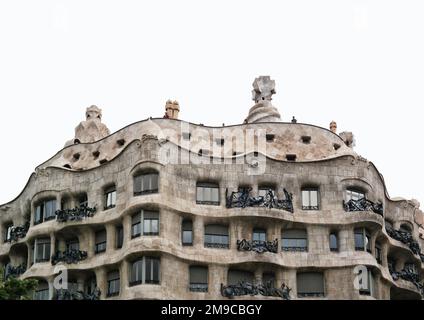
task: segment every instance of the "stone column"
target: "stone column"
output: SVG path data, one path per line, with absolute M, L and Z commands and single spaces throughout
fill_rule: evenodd
M 202 249 L 204 246 L 204 222 L 203 217 L 199 216 L 195 216 L 194 218 L 193 216 L 193 246 L 198 249 Z
M 120 270 L 120 282 L 121 288 L 120 286 L 121 298 L 121 299 L 125 299 L 126 298 L 122 296 L 122 294 L 125 294 L 129 285 L 129 270 L 130 266 L 128 261 L 126 259 L 122 261 L 122 262 Z
M 208 269 L 209 277 L 209 292 L 211 296 L 215 297 L 221 297 L 221 284 L 226 285 L 227 285 L 227 279 L 228 267 L 226 266 L 211 264 Z
M 34 257 L 33 256 L 32 244 L 28 242 L 26 243 L 28 251 L 27 264 L 27 269 L 29 269 L 32 265 Z
M 116 244 L 116 232 L 115 225 L 111 224 L 108 224 L 105 226 L 106 230 L 107 248 L 107 252 L 109 253 L 115 250 Z
M 87 245 L 88 243 L 87 250 L 88 256 L 91 257 L 95 255 L 95 232 L 90 228 L 86 231 L 87 241 Z
M 107 295 L 107 273 L 105 269 L 106 268 L 101 267 L 100 268 L 96 268 L 94 271 L 96 275 L 96 277 L 97 287 L 100 289 L 101 293 L 101 299 L 105 299 Z
M 130 215 L 126 215 L 123 217 L 123 221 L 122 223 L 124 236 L 123 239 L 123 247 L 126 247 L 131 239 L 132 233 L 132 218 Z
M 51 256 L 55 254 L 56 252 L 56 237 L 54 233 L 51 233 L 50 238 L 50 242 L 51 252 L 50 250 Z

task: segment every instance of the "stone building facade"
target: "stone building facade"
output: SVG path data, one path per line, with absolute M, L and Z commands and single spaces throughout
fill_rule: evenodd
M 5 275 L 39 279 L 39 285 L 33 296 L 37 299 L 346 299 L 422 299 L 423 215 L 416 200 L 390 199 L 383 178 L 372 163 L 356 154 L 353 148 L 353 135 L 348 132 L 337 134 L 337 125 L 332 121 L 331 130 L 295 121 L 284 123 L 271 101 L 276 86 L 269 77 L 259 77 L 254 82 L 253 99 L 255 103 L 243 124 L 233 126 L 209 127 L 177 120 L 180 108 L 177 102 L 168 101 L 164 118 L 150 118 L 130 125 L 112 134 L 101 121 L 101 110 L 94 106 L 87 109 L 86 120 L 76 127 L 75 138 L 67 142 L 65 148 L 36 168 L 24 189 L 16 199 L 0 206 L 0 267 L 5 267 Z M 54 285 L 60 277 L 66 280 L 67 288 Z

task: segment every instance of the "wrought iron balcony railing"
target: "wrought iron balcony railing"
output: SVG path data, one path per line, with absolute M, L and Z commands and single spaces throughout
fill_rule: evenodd
M 229 243 L 221 243 L 213 242 L 215 243 L 209 242 L 204 242 L 204 247 L 209 248 L 224 249 L 228 249 L 229 247 Z
M 232 298 L 236 296 L 243 296 L 248 295 L 253 296 L 260 295 L 268 297 L 279 297 L 285 300 L 290 300 L 290 293 L 291 289 L 284 283 L 282 283 L 281 288 L 275 288 L 272 283 L 272 281 L 269 281 L 264 284 L 255 284 L 245 281 L 240 281 L 238 284 L 225 286 L 221 283 L 221 293 L 223 297 Z
M 279 200 L 276 196 L 273 190 L 268 190 L 264 196 L 260 196 L 254 197 L 250 195 L 252 188 L 241 188 L 236 192 L 232 192 L 228 196 L 228 189 L 226 189 L 226 208 L 231 208 L 262 207 L 280 209 L 288 211 L 292 213 L 294 212 L 292 198 L 293 200 L 293 196 L 284 188 L 285 200 Z
M 5 267 L 4 272 L 4 279 L 8 279 L 10 277 L 18 277 L 24 273 L 25 273 L 26 269 L 26 264 L 24 263 L 22 264 L 17 266 L 13 266 L 9 264 Z
M 80 221 L 84 219 L 85 218 L 94 216 L 95 212 L 98 211 L 96 207 L 92 208 L 85 205 L 70 209 L 66 209 L 58 210 L 55 212 L 56 216 L 56 220 L 59 222 L 76 221 Z
M 419 256 L 422 262 L 424 262 L 424 255 L 422 252 L 421 254 L 421 249 L 419 243 L 414 239 L 412 234 L 409 232 L 394 229 L 386 226 L 386 230 L 388 235 L 392 238 L 401 242 L 407 245 L 413 253 Z
M 208 292 L 208 284 L 206 283 L 190 283 L 189 288 L 190 291 L 193 292 Z
M 382 203 L 375 203 L 365 198 L 360 198 L 362 199 L 356 200 L 352 199 L 348 201 L 343 201 L 343 205 L 346 212 L 368 211 L 373 211 L 373 212 L 382 216 L 384 212 Z
M 420 282 L 420 278 L 419 274 L 414 271 L 416 270 L 412 270 L 408 268 L 404 268 L 403 270 L 399 271 L 394 271 L 392 266 L 389 266 L 389 271 L 393 279 L 393 280 L 397 281 L 398 279 L 402 279 L 409 282 L 413 283 L 417 288 L 420 292 L 423 297 L 424 295 L 424 285 Z
M 237 240 L 237 250 L 242 251 L 253 251 L 259 253 L 269 252 L 272 253 L 277 253 L 278 251 L 278 238 L 273 241 L 269 241 L 249 240 L 244 239 L 242 240 Z
M 99 288 L 97 288 L 91 293 L 85 293 L 81 291 L 78 291 L 66 289 L 61 289 L 57 290 L 56 300 L 100 300 L 100 298 L 101 292 Z
M 30 223 L 28 222 L 27 221 L 24 225 L 20 226 L 13 226 L 10 231 L 10 234 L 6 242 L 10 242 L 17 241 L 20 239 L 25 238 L 30 226 Z
M 78 262 L 86 259 L 87 257 L 87 252 L 85 251 L 76 250 L 72 249 L 73 250 L 59 251 L 58 251 L 52 256 L 51 261 L 52 265 L 55 265 L 60 262 L 65 262 L 63 263 L 69 264 L 78 263 Z

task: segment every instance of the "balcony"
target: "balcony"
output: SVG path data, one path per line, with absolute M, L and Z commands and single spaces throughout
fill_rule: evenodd
M 30 223 L 28 222 L 21 226 L 15 226 L 11 228 L 9 238 L 8 236 L 7 242 L 15 242 L 19 240 L 20 239 L 25 238 L 30 226 Z
M 360 198 L 362 199 L 356 200 L 352 199 L 348 201 L 347 202 L 343 201 L 343 206 L 346 212 L 370 211 L 371 211 L 382 216 L 384 212 L 382 203 L 375 203 L 365 198 Z
M 424 296 L 424 286 L 420 281 L 420 277 L 418 273 L 414 270 L 410 268 L 406 267 L 403 270 L 399 271 L 394 271 L 394 270 L 390 265 L 389 267 L 389 271 L 394 281 L 397 281 L 398 279 L 402 279 L 409 282 L 413 283 L 421 293 L 422 296 Z
M 278 251 L 278 238 L 273 241 L 269 241 L 249 240 L 244 239 L 242 240 L 237 240 L 237 250 L 240 251 L 252 251 L 258 253 L 270 252 L 271 253 L 277 253 Z
M 232 298 L 236 296 L 244 296 L 248 295 L 253 296 L 261 295 L 265 297 L 278 297 L 284 300 L 290 300 L 290 294 L 291 288 L 288 287 L 283 283 L 280 288 L 275 288 L 272 284 L 272 280 L 264 284 L 255 284 L 245 281 L 240 281 L 238 284 L 225 286 L 221 283 L 221 294 L 223 297 Z
M 10 277 L 18 277 L 24 273 L 25 273 L 26 269 L 26 265 L 24 262 L 23 264 L 16 266 L 15 267 L 9 264 L 6 267 L 4 271 L 4 279 L 8 279 Z
M 101 293 L 99 288 L 97 288 L 91 293 L 85 293 L 81 291 L 72 290 L 64 289 L 57 290 L 57 295 L 56 300 L 100 300 L 100 297 Z
M 58 210 L 55 212 L 56 216 L 56 220 L 59 222 L 78 221 L 80 221 L 84 219 L 84 218 L 93 217 L 95 212 L 97 211 L 96 207 L 92 208 L 85 205 L 71 209 L 66 209 Z
M 280 201 L 275 195 L 274 191 L 270 189 L 266 192 L 265 196 L 254 197 L 250 195 L 252 188 L 241 188 L 236 192 L 232 192 L 228 196 L 228 189 L 226 189 L 226 208 L 231 208 L 262 207 L 280 209 L 285 210 L 292 213 L 294 212 L 292 200 L 293 196 L 284 189 L 285 199 Z
M 386 231 L 389 236 L 394 239 L 399 241 L 408 246 L 413 253 L 419 256 L 422 262 L 424 262 L 424 254 L 421 253 L 421 249 L 419 243 L 414 239 L 412 234 L 409 232 L 397 230 L 394 229 L 386 226 Z
M 55 265 L 60 262 L 65 262 L 63 263 L 69 264 L 78 263 L 78 262 L 86 259 L 87 257 L 87 252 L 85 251 L 75 250 L 71 249 L 73 250 L 67 250 L 62 252 L 58 251 L 52 256 L 51 261 L 52 265 Z

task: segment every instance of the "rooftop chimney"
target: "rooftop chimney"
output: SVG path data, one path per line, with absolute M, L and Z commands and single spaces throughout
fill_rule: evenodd
M 330 129 L 333 133 L 337 134 L 337 123 L 334 121 L 333 120 L 330 124 Z
M 179 104 L 178 102 L 174 100 L 175 101 L 168 100 L 166 103 L 165 109 L 165 113 L 164 118 L 173 119 L 178 119 L 179 111 L 180 111 Z

